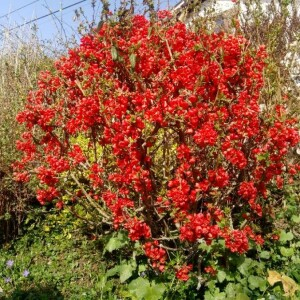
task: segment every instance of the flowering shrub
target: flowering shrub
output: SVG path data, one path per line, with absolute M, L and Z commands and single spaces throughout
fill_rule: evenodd
M 82 38 L 80 46 L 56 62 L 54 74 L 46 71 L 41 74 L 37 90 L 29 94 L 26 107 L 16 118 L 27 127 L 16 147 L 25 154 L 15 165 L 17 179 L 23 182 L 33 178 L 39 182 L 37 198 L 41 204 L 53 202 L 60 208 L 69 200 L 80 203 L 102 222 L 108 224 L 115 230 L 126 229 L 131 241 L 140 241 L 152 267 L 162 272 L 171 266 L 179 279 L 188 280 L 190 272 L 197 266 L 200 253 L 198 246 L 222 240 L 229 251 L 241 254 L 246 252 L 252 242 L 261 245 L 264 241 L 264 232 L 260 226 L 261 220 L 271 217 L 270 188 L 276 184 L 280 189 L 285 180 L 293 180 L 300 167 L 288 164 L 286 158 L 289 150 L 299 142 L 296 120 L 287 118 L 284 107 L 277 106 L 275 116 L 259 110 L 260 92 L 264 84 L 263 70 L 266 53 L 263 46 L 253 50 L 246 38 L 219 33 L 191 32 L 180 22 L 168 22 L 164 13 L 154 24 L 140 16 L 135 16 L 129 22 L 104 24 L 99 31 Z M 214 267 L 206 265 L 205 272 L 214 276 Z M 178 262 L 175 267 L 168 263 L 169 259 L 176 256 Z

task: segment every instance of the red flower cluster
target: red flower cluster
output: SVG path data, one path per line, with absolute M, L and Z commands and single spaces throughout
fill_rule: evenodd
M 164 271 L 165 267 L 165 264 L 167 256 L 166 251 L 162 248 L 159 245 L 158 241 L 153 241 L 155 242 L 146 242 L 144 246 L 144 250 L 146 255 L 151 259 L 153 268 L 155 268 L 159 270 L 160 271 Z
M 189 278 L 189 274 L 193 267 L 191 264 L 189 265 L 185 265 L 178 269 L 176 273 L 176 277 L 181 280 L 183 281 L 187 281 Z
M 206 214 L 198 213 L 200 214 L 190 215 L 188 216 L 189 222 L 182 226 L 180 230 L 180 239 L 182 240 L 186 240 L 190 242 L 194 242 L 198 239 L 202 238 L 207 242 L 205 243 L 209 244 L 220 235 L 221 231 L 219 227 L 216 225 L 212 225 L 212 219 L 210 215 L 211 214 Z
M 210 275 L 214 276 L 218 273 L 217 272 L 212 266 L 208 266 L 204 268 L 204 271 L 207 273 L 212 274 Z
M 141 221 L 140 222 L 137 218 L 133 218 L 133 219 L 128 220 L 125 226 L 129 233 L 129 238 L 133 241 L 139 240 L 142 238 L 150 238 L 151 236 L 151 232 L 149 226 L 145 223 Z
M 244 231 L 240 230 L 233 230 L 229 232 L 222 235 L 225 239 L 225 246 L 232 252 L 237 252 L 241 254 L 246 252 L 249 248 L 249 245 L 247 235 Z
M 80 46 L 74 49 L 55 63 L 55 73 L 45 72 L 40 75 L 37 89 L 28 95 L 26 107 L 16 118 L 28 128 L 16 146 L 24 155 L 15 165 L 16 179 L 26 181 L 33 177 L 40 183 L 36 198 L 42 203 L 57 201 L 60 208 L 63 204 L 61 199 L 67 189 L 80 191 L 80 198 L 87 197 L 86 207 L 99 213 L 99 217 L 111 218 L 114 229 L 126 229 L 133 241 L 140 240 L 144 246 L 145 254 L 151 259 L 153 267 L 163 271 L 167 258 L 166 249 L 172 249 L 172 240 L 178 238 L 176 243 L 178 251 L 183 254 L 192 243 L 197 243 L 202 239 L 208 244 L 217 239 L 224 239 L 226 247 L 233 252 L 243 253 L 248 250 L 248 238 L 261 245 L 263 239 L 249 228 L 242 230 L 232 228 L 232 224 L 239 229 L 245 215 L 254 223 L 263 214 L 264 206 L 268 204 L 268 191 L 272 184 L 283 185 L 285 171 L 290 180 L 299 172 L 299 166 L 290 165 L 285 168 L 288 150 L 299 142 L 299 135 L 293 120 L 286 117 L 283 107 L 278 107 L 275 115 L 262 117 L 259 109 L 260 91 L 264 85 L 263 75 L 265 52 L 263 48 L 255 49 L 241 36 L 235 36 L 218 33 L 192 32 L 179 22 L 169 22 L 169 12 L 162 12 L 154 24 L 141 16 L 135 16 L 125 24 L 105 23 L 99 31 L 82 38 Z M 191 267 L 185 266 L 177 271 L 177 277 L 186 280 Z M 165 249 L 158 245 L 156 239 L 162 239 Z

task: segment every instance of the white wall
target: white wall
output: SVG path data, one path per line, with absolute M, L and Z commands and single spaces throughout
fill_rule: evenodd
M 242 14 L 246 12 L 247 10 L 247 3 L 251 3 L 255 1 L 251 0 L 238 0 L 234 2 L 235 1 L 229 0 L 206 0 L 201 3 L 201 1 L 199 1 L 200 10 L 199 15 L 202 16 L 209 10 L 214 10 L 216 14 L 217 13 L 225 12 L 226 11 L 232 9 L 237 6 L 239 7 Z M 261 0 L 259 1 L 263 11 L 268 14 L 268 7 L 272 1 L 273 0 Z M 184 5 L 189 0 L 183 0 L 178 3 L 173 9 L 175 11 L 180 11 Z M 295 7 L 298 8 L 298 13 L 300 17 L 300 0 L 295 0 Z M 278 8 L 279 8 L 279 4 L 281 0 L 275 0 L 275 5 L 276 3 Z M 291 12 L 293 7 L 289 4 L 288 8 Z M 255 8 L 255 5 L 252 5 L 252 8 Z

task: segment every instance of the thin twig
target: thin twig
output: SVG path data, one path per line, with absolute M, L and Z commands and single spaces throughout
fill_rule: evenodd
M 72 178 L 79 187 L 84 194 L 86 198 L 89 202 L 102 216 L 108 220 L 111 218 L 101 209 L 96 205 L 94 201 L 86 191 L 82 184 L 80 183 L 73 173 L 71 173 L 71 176 Z

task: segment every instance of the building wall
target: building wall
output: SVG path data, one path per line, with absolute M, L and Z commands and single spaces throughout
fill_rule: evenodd
M 173 9 L 174 12 L 179 14 L 184 12 L 185 8 L 189 6 L 193 8 L 196 13 L 197 16 L 205 16 L 209 11 L 218 14 L 234 9 L 239 9 L 241 15 L 246 14 L 249 6 L 247 4 L 254 2 L 253 0 L 183 0 L 178 3 Z M 274 0 L 260 0 L 259 2 L 262 9 L 264 13 L 268 14 L 268 7 Z M 294 0 L 294 6 L 297 10 L 299 16 L 300 18 L 300 0 Z M 275 0 L 275 5 L 279 8 L 279 4 L 281 0 Z M 193 17 L 193 12 L 189 12 L 188 18 L 195 17 L 195 14 Z M 293 11 L 293 5 L 289 5 L 288 10 Z M 253 9 L 255 8 L 255 4 L 252 4 L 251 8 Z

